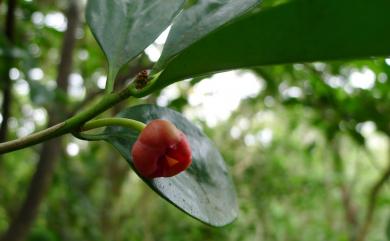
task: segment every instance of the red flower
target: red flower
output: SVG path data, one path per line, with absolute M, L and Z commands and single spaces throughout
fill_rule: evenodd
M 191 151 L 187 137 L 170 122 L 166 120 L 158 119 L 152 121 L 143 129 L 133 147 L 131 153 L 134 165 L 138 172 L 143 176 L 148 178 L 165 177 L 170 177 L 176 175 L 189 167 L 192 161 L 191 156 Z

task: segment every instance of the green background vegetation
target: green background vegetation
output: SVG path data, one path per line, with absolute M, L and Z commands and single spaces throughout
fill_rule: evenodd
M 361 235 L 362 227 L 368 221 L 367 212 L 374 211 L 366 240 L 375 241 L 390 240 L 390 192 L 387 178 L 390 174 L 390 84 L 390 59 L 376 58 L 371 60 L 283 65 L 248 69 L 257 75 L 263 88 L 258 93 L 243 100 L 228 120 L 219 122 L 214 126 L 207 125 L 206 120 L 200 117 L 191 119 L 216 143 L 230 168 L 236 187 L 240 210 L 240 215 L 234 223 L 222 228 L 209 227 L 189 217 L 153 193 L 130 169 L 127 164 L 112 147 L 102 142 L 84 142 L 67 135 L 50 142 L 0 156 L 0 233 L 5 233 L 13 222 L 21 222 L 31 219 L 21 211 L 31 210 L 31 202 L 37 201 L 41 204 L 26 240 L 164 240 L 168 241 L 185 240 L 354 240 Z M 103 54 L 85 23 L 83 11 L 79 9 L 79 14 L 68 10 L 68 1 L 19 1 L 15 11 L 15 23 L 12 36 L 6 34 L 7 0 L 0 1 L 0 72 L 3 104 L 5 90 L 10 88 L 12 95 L 7 135 L 0 138 L 14 139 L 58 122 L 96 101 L 103 92 L 98 83 L 106 72 L 107 65 Z M 195 107 L 189 103 L 188 96 L 203 78 L 196 78 L 177 85 L 180 95 L 168 100 L 167 107 L 186 113 Z M 117 88 L 124 85 L 139 71 L 153 64 L 146 54 L 142 54 L 122 69 L 118 78 Z M 60 26 L 50 26 L 49 16 L 69 16 L 68 29 L 77 14 L 81 19 L 74 29 L 76 38 L 70 52 L 63 43 L 67 32 Z M 129 99 L 101 116 L 112 116 L 127 106 L 142 103 L 155 103 L 164 93 L 156 92 L 144 99 Z M 62 78 L 61 60 L 70 53 L 74 63 L 69 64 L 70 78 Z M 358 73 L 370 84 L 357 85 L 352 82 Z M 283 1 L 264 1 L 266 7 Z M 37 176 L 36 171 L 46 162 L 46 168 Z M 264 142 L 266 132 L 272 133 L 272 138 Z M 80 152 L 71 154 L 76 144 Z

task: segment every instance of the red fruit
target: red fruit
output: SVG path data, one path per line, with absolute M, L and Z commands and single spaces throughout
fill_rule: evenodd
M 176 175 L 189 167 L 192 161 L 191 156 L 191 151 L 187 137 L 170 122 L 166 120 L 159 119 L 151 121 L 143 130 L 134 145 L 133 145 L 131 153 L 134 165 L 140 175 L 148 178 L 165 177 L 170 177 Z

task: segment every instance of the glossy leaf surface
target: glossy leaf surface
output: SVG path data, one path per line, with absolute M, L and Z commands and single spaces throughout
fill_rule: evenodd
M 223 159 L 221 155 L 214 145 L 199 129 L 186 119 L 179 113 L 172 110 L 151 105 L 141 105 L 124 109 L 117 117 L 134 119 L 146 123 L 155 119 L 165 119 L 170 121 L 187 136 L 192 150 L 192 164 L 187 170 L 175 176 L 168 178 L 163 178 L 147 179 L 140 176 L 149 186 L 161 196 L 186 213 L 196 218 L 205 223 L 215 226 L 223 226 L 233 221 L 237 215 L 237 207 L 234 187 Z M 131 148 L 138 136 L 138 133 L 126 127 L 108 127 L 105 131 L 105 140 L 113 145 L 135 170 L 133 164 L 130 153 Z
M 175 19 L 164 47 L 163 52 L 157 64 L 156 71 L 160 70 L 169 60 L 181 51 L 202 38 L 211 32 L 220 27 L 229 21 L 242 14 L 252 7 L 260 3 L 260 0 L 219 0 L 215 1 L 205 0 L 200 0 L 189 8 L 182 11 Z
M 109 74 L 108 85 L 113 85 L 113 80 L 121 67 L 144 50 L 149 45 L 153 42 L 164 29 L 168 27 L 174 17 L 182 7 L 184 0 L 139 0 L 135 1 L 123 0 L 88 0 L 86 15 L 87 21 L 94 35 L 107 57 L 109 64 Z
M 146 92 L 150 92 L 180 80 L 209 73 L 247 67 L 298 62 L 322 61 L 361 58 L 367 58 L 375 56 L 390 56 L 390 19 L 388 13 L 390 6 L 390 0 L 375 0 L 371 1 L 357 0 L 297 0 L 262 11 L 234 22 L 210 34 L 180 53 L 167 65 L 154 86 Z

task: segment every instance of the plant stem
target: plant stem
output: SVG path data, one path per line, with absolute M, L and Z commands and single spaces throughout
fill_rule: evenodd
M 107 135 L 103 134 L 105 133 L 95 134 L 89 134 L 78 132 L 73 132 L 72 135 L 77 138 L 81 140 L 88 141 L 99 141 L 104 140 Z
M 111 126 L 120 126 L 127 127 L 133 129 L 134 129 L 140 132 L 144 129 L 146 125 L 143 123 L 132 119 L 122 118 L 101 118 L 103 119 L 93 120 L 88 122 L 83 126 L 81 127 L 81 131 L 86 131 L 102 127 Z
M 105 95 L 98 103 L 86 110 L 77 114 L 74 116 L 63 122 L 41 131 L 32 134 L 28 136 L 17 139 L 12 141 L 6 142 L 0 144 L 0 154 L 2 154 L 20 149 L 25 148 L 50 139 L 66 134 L 79 127 L 83 125 L 87 121 L 95 117 L 119 102 L 130 97 L 132 95 L 131 86 L 130 86 L 117 93 L 113 93 Z
M 128 128 L 133 129 L 139 132 L 140 132 L 144 129 L 146 125 L 143 123 L 135 120 L 123 118 L 101 118 L 103 119 L 93 120 L 88 122 L 77 131 L 72 132 L 72 133 L 76 138 L 87 141 L 100 141 L 104 139 L 107 135 L 104 133 L 94 134 L 90 134 L 84 133 L 82 132 L 86 131 L 98 128 L 110 126 L 122 126 Z
M 107 78 L 106 82 L 105 93 L 108 94 L 113 92 L 114 88 L 114 84 L 116 76 L 118 72 L 118 70 L 113 68 L 112 66 L 109 66 Z

